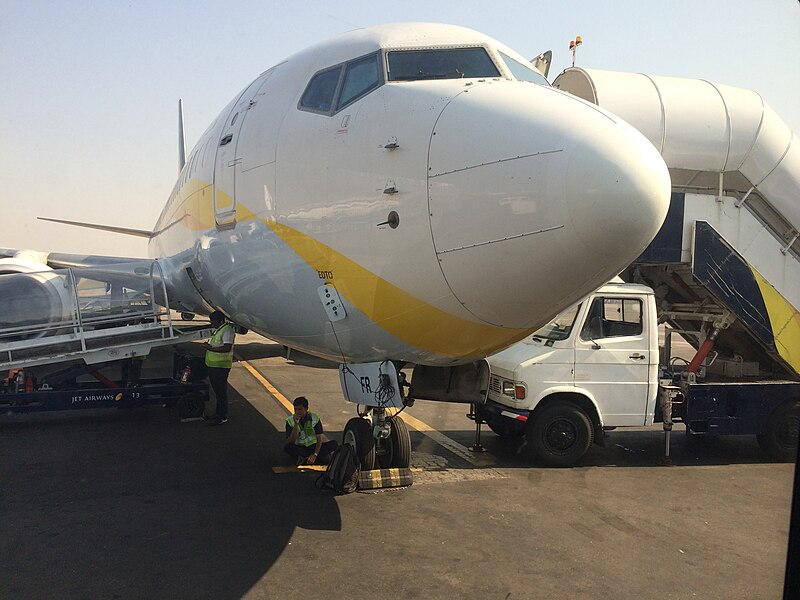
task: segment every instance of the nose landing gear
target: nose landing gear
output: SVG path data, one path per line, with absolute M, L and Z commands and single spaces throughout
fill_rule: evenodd
M 406 424 L 399 415 L 389 416 L 385 408 L 373 407 L 368 410 L 366 416 L 351 418 L 345 426 L 343 442 L 354 447 L 361 463 L 361 469 L 366 470 L 396 468 L 406 468 L 410 467 L 411 449 L 410 434 Z

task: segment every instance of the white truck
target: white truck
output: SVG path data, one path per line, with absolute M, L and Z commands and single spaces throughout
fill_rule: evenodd
M 688 434 L 756 434 L 762 447 L 776 460 L 791 461 L 796 456 L 800 418 L 800 382 L 764 378 L 746 369 L 746 363 L 721 360 L 719 369 L 703 368 L 696 375 L 686 361 L 674 360 L 672 365 L 659 363 L 658 313 L 655 294 L 650 287 L 641 284 L 609 283 L 565 311 L 536 333 L 488 359 L 491 371 L 487 403 L 475 406 L 474 418 L 502 436 L 526 436 L 525 452 L 548 466 L 570 466 L 578 463 L 594 443 L 604 444 L 604 431 L 621 427 L 646 426 L 673 419 L 685 423 Z

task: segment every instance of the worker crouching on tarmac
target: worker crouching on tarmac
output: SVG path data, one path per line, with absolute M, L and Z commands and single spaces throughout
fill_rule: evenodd
M 301 396 L 293 400 L 294 413 L 287 418 L 285 429 L 287 440 L 283 450 L 296 460 L 296 465 L 307 464 L 314 464 L 319 461 L 324 461 L 337 448 L 337 442 L 333 440 L 324 441 L 322 422 L 318 414 L 308 412 L 308 400 Z
M 216 310 L 209 317 L 211 325 L 214 329 L 212 336 L 204 346 L 206 348 L 205 363 L 208 368 L 208 377 L 216 399 L 216 408 L 215 415 L 207 418 L 210 425 L 220 425 L 227 422 L 228 403 L 227 392 L 227 382 L 229 373 L 232 366 L 235 332 L 233 324 L 226 322 L 224 314 Z

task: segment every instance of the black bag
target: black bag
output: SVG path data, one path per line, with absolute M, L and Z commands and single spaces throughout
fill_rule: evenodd
M 347 494 L 357 491 L 360 469 L 360 462 L 354 448 L 349 444 L 342 444 L 332 453 L 329 464 L 325 472 L 318 477 L 315 483 L 320 489 L 331 489 L 337 494 Z

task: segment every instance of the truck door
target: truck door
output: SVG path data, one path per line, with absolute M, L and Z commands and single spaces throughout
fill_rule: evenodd
M 576 342 L 574 379 L 576 386 L 586 389 L 596 398 L 605 426 L 635 426 L 644 424 L 649 388 L 649 366 L 652 358 L 647 337 L 650 329 L 644 325 L 645 307 L 641 297 L 607 295 L 595 297 L 589 309 Z

